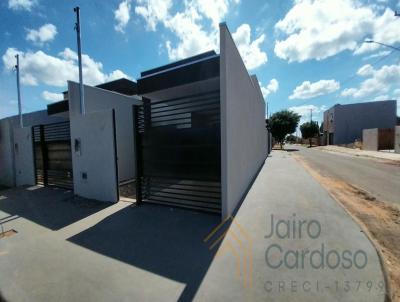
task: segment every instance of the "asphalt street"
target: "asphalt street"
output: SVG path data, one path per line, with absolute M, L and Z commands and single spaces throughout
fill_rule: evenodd
M 313 148 L 309 148 L 297 146 L 286 146 L 286 149 L 298 150 L 297 154 L 305 158 L 307 162 L 321 174 L 327 176 L 334 177 L 356 186 L 368 192 L 379 200 L 391 202 L 400 205 L 400 165 L 384 161 L 377 160 L 370 158 L 362 158 L 341 153 L 328 152 Z

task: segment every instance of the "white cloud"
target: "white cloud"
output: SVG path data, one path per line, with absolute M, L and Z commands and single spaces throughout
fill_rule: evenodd
M 376 97 L 372 100 L 375 101 L 383 101 L 388 100 L 390 99 L 388 95 L 380 95 Z
M 251 30 L 250 25 L 246 24 L 242 24 L 236 31 L 236 32 L 232 34 L 234 40 L 242 57 L 247 69 L 254 69 L 266 63 L 268 59 L 266 53 L 260 49 L 260 45 L 264 42 L 265 38 L 264 34 L 260 35 L 255 41 L 251 41 Z
M 31 11 L 32 7 L 36 4 L 36 1 L 34 0 L 9 0 L 8 3 L 8 8 L 15 10 L 24 10 Z
M 137 3 L 138 4 L 135 8 L 135 13 L 143 17 L 147 24 L 147 29 L 152 31 L 156 30 L 157 23 L 166 21 L 167 18 L 169 18 L 169 10 L 172 6 L 172 0 L 138 0 Z
M 317 113 L 322 112 L 326 110 L 326 106 L 324 106 L 318 107 L 314 105 L 300 105 L 302 106 L 297 106 L 289 107 L 289 110 L 293 111 L 298 114 L 302 116 L 310 115 L 312 109 L 313 113 Z
M 43 91 L 41 95 L 43 99 L 50 102 L 54 102 L 63 100 L 63 94 L 59 93 L 50 92 L 46 90 L 44 91 Z
M 394 16 L 394 11 L 388 8 L 387 8 L 381 16 L 376 16 L 373 20 L 372 28 L 373 27 L 372 31 L 367 33 L 374 41 L 381 42 L 388 44 L 394 44 L 400 41 L 399 29 L 400 27 L 400 18 Z M 355 54 L 360 54 L 376 50 L 377 49 L 382 47 L 375 43 L 363 43 L 356 49 Z
M 331 93 L 339 89 L 340 89 L 340 83 L 334 80 L 321 80 L 316 82 L 311 83 L 310 81 L 305 81 L 300 85 L 295 88 L 293 92 L 289 97 L 289 99 L 307 99 Z
M 311 115 L 311 109 L 312 111 L 313 121 L 320 120 L 322 120 L 322 113 L 328 108 L 324 105 L 320 106 L 320 107 L 313 105 L 300 105 L 302 106 L 297 106 L 289 107 L 288 109 L 302 116 L 301 117 L 299 124 L 300 125 L 306 122 L 310 121 Z
M 219 36 L 219 24 L 228 13 L 230 5 L 239 3 L 239 0 L 189 0 L 185 1 L 182 11 L 171 13 L 172 4 L 171 0 L 164 1 L 160 0 L 138 0 L 138 4 L 135 8 L 135 12 L 145 20 L 147 29 L 151 31 L 155 31 L 158 24 L 162 25 L 173 33 L 177 39 L 176 44 L 170 39 L 166 40 L 165 45 L 170 60 L 176 60 L 188 57 L 209 50 L 213 49 L 217 50 L 219 46 L 218 42 Z M 265 35 L 258 36 L 255 40 L 251 41 L 251 27 L 247 24 L 242 24 L 233 35 L 241 55 L 248 69 L 253 69 L 259 67 L 267 62 L 267 54 L 261 50 L 261 45 L 265 39 Z
M 354 88 L 347 88 L 345 89 L 341 92 L 341 96 L 346 97 L 351 96 L 358 90 Z
M 56 56 L 49 55 L 40 50 L 36 52 L 27 51 L 27 52 L 20 51 L 14 48 L 8 48 L 2 58 L 6 70 L 10 70 L 14 67 L 16 54 L 20 55 L 21 82 L 26 85 L 32 86 L 36 86 L 40 84 L 45 84 L 51 86 L 62 87 L 66 86 L 68 80 L 78 81 L 78 69 L 77 54 L 69 48 L 67 48 Z M 125 74 L 119 70 L 114 71 L 109 74 L 103 73 L 103 66 L 101 62 L 97 62 L 85 54 L 82 55 L 83 79 L 85 84 L 92 85 L 100 84 L 113 79 L 117 76 Z
M 341 95 L 345 97 L 362 98 L 371 97 L 382 94 L 387 94 L 390 90 L 393 86 L 393 88 L 400 84 L 400 65 L 384 65 L 379 69 L 375 69 L 371 66 L 367 64 L 359 69 L 358 74 L 364 76 L 370 76 L 366 79 L 360 84 L 359 88 L 349 88 L 342 91 Z M 365 72 L 366 69 L 369 72 Z
M 38 30 L 32 29 L 28 29 L 27 31 L 26 40 L 31 41 L 39 45 L 43 45 L 45 43 L 53 40 L 57 34 L 57 27 L 52 24 L 46 24 L 37 29 Z
M 380 57 L 386 56 L 390 54 L 392 52 L 388 50 L 383 50 L 381 51 L 380 51 L 376 53 L 369 55 L 365 57 L 363 57 L 363 60 L 367 60 Z
M 367 76 L 373 74 L 374 72 L 374 68 L 369 64 L 367 64 L 363 66 L 357 71 L 357 75 L 363 76 Z
M 270 81 L 266 87 L 262 86 L 259 82 L 264 99 L 266 99 L 269 94 L 274 93 L 279 89 L 279 82 L 274 78 L 270 80 Z
M 400 89 L 396 89 L 393 91 L 393 95 L 394 99 L 398 99 L 400 101 Z M 399 101 L 398 103 L 400 104 L 400 103 Z
M 278 32 L 283 34 L 284 38 L 276 41 L 274 51 L 277 56 L 290 62 L 301 62 L 312 59 L 321 60 L 346 50 L 354 51 L 357 54 L 377 49 L 377 45 L 363 43 L 366 36 L 370 36 L 378 41 L 384 41 L 393 43 L 400 40 L 400 36 L 397 31 L 400 26 L 400 19 L 394 17 L 394 13 L 391 9 L 387 9 L 380 15 L 381 11 L 377 10 L 371 5 L 365 5 L 356 0 L 338 0 L 334 1 L 328 0 L 297 0 L 285 17 L 276 23 L 275 28 Z
M 123 33 L 127 24 L 129 23 L 130 17 L 131 0 L 125 0 L 120 3 L 118 7 L 114 12 L 114 17 L 117 23 L 114 27 L 116 31 L 122 32 Z
M 132 80 L 132 78 L 128 76 L 128 75 L 121 71 L 122 70 L 116 69 L 118 70 L 115 70 L 108 75 L 106 77 L 106 82 L 115 80 L 123 78 L 130 79 Z
M 218 34 L 217 30 L 213 29 L 209 32 L 206 32 L 199 21 L 203 18 L 194 6 L 188 6 L 183 12 L 179 12 L 164 22 L 165 27 L 172 31 L 178 37 L 178 42 L 176 46 L 173 46 L 171 41 L 169 39 L 166 43 L 169 58 L 172 60 L 176 60 L 184 58 L 206 51 L 217 48 Z

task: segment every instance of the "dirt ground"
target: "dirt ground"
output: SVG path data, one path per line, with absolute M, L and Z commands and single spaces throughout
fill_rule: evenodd
M 378 200 L 373 196 L 367 192 L 343 181 L 320 174 L 313 169 L 305 159 L 298 155 L 293 155 L 294 158 L 299 161 L 314 178 L 325 187 L 328 191 L 362 227 L 366 234 L 374 244 L 383 262 L 383 266 L 387 273 L 388 281 L 388 288 L 392 301 L 396 302 L 400 300 L 400 208 L 396 205 L 386 202 Z

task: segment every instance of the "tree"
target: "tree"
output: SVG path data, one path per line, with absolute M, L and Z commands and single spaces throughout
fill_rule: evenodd
M 276 141 L 280 144 L 281 150 L 283 147 L 284 140 L 286 135 L 290 134 L 296 131 L 299 121 L 301 116 L 293 111 L 285 110 L 277 112 L 272 115 L 269 120 L 269 124 L 271 131 L 272 135 Z
M 311 121 L 309 122 L 304 123 L 300 126 L 300 130 L 304 139 L 309 139 L 310 148 L 312 146 L 311 141 L 312 138 L 318 135 L 319 135 L 319 127 L 317 122 Z

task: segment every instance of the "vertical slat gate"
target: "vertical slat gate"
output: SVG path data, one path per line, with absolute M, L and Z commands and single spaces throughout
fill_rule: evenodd
M 137 198 L 138 202 L 154 203 L 217 213 L 221 213 L 220 156 L 220 100 L 219 91 L 205 93 L 159 101 L 143 100 L 143 105 L 138 107 L 135 114 L 136 128 L 137 162 Z
M 73 189 L 72 168 L 72 161 L 70 135 L 70 126 L 69 122 L 62 122 L 51 124 L 33 126 L 33 139 L 34 151 L 35 167 L 36 183 L 48 186 L 54 186 L 69 189 Z

